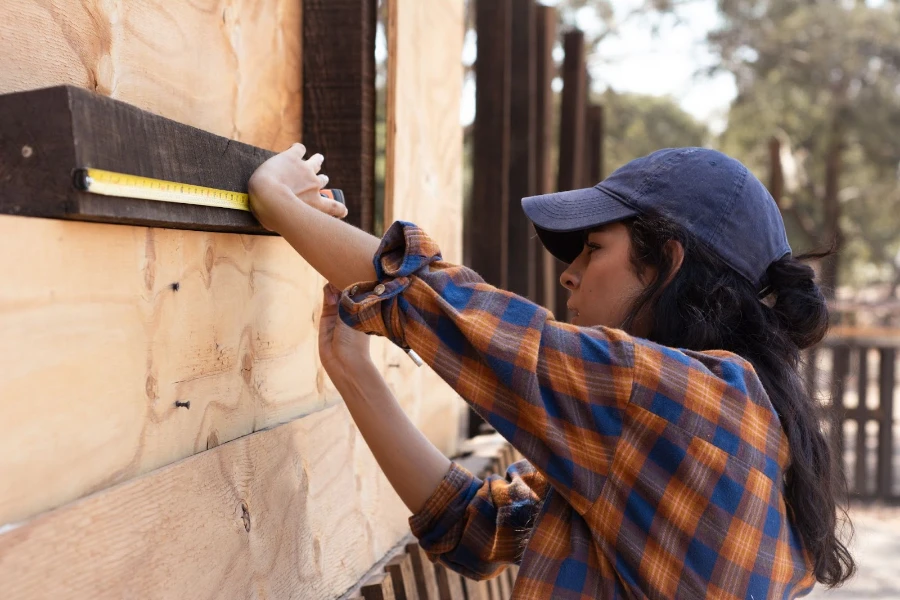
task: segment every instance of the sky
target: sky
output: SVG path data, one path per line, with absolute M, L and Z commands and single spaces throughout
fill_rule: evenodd
M 587 60 L 594 87 L 599 92 L 611 87 L 618 92 L 633 92 L 658 96 L 671 96 L 689 113 L 718 133 L 725 128 L 728 108 L 737 91 L 733 76 L 724 73 L 713 77 L 696 74 L 704 67 L 712 64 L 713 60 L 705 45 L 706 34 L 717 26 L 719 20 L 715 0 L 696 0 L 679 8 L 679 22 L 670 18 L 665 19 L 654 36 L 647 20 L 642 18 L 624 19 L 641 0 L 614 0 L 613 5 L 617 20 L 621 22 L 619 35 L 606 38 Z M 460 122 L 467 125 L 474 117 L 475 92 L 473 80 L 465 83 Z M 578 26 L 585 31 L 601 28 L 591 8 L 578 13 Z M 464 43 L 463 61 L 469 65 L 476 56 L 476 39 L 471 31 Z M 556 57 L 561 60 L 562 50 L 558 47 Z M 561 89 L 562 81 L 556 81 L 555 88 Z M 546 4 L 553 4 L 554 0 L 546 0 Z

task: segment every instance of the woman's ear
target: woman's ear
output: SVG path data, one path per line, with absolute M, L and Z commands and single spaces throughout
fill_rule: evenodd
M 664 250 L 671 262 L 671 268 L 667 279 L 664 284 L 665 287 L 670 284 L 679 271 L 683 263 L 685 253 L 683 245 L 678 241 L 674 239 L 669 239 L 664 246 Z

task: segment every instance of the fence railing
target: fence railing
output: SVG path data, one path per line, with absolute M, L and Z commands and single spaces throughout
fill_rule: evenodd
M 897 388 L 897 362 L 900 345 L 900 333 L 882 330 L 857 330 L 837 328 L 822 344 L 809 353 L 806 372 L 808 383 L 816 395 L 829 409 L 830 422 L 828 428 L 835 449 L 842 462 L 851 495 L 856 498 L 900 503 L 900 451 L 896 443 L 900 433 L 894 429 L 900 421 L 895 416 L 895 396 Z

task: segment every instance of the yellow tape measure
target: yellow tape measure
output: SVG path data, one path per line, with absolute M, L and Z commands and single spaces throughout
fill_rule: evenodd
M 249 196 L 245 193 L 218 189 L 195 185 L 162 180 L 92 168 L 75 170 L 75 187 L 86 192 L 110 196 L 134 198 L 176 203 L 218 207 L 246 211 L 250 212 Z
M 250 212 L 249 194 L 244 193 L 121 173 L 92 168 L 80 168 L 74 172 L 74 185 L 78 190 L 101 195 L 216 207 L 245 211 Z M 322 189 L 319 194 L 345 204 L 343 193 L 338 189 Z

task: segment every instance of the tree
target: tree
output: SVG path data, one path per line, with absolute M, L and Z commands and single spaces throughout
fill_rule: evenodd
M 782 207 L 794 244 L 804 248 L 826 246 L 835 241 L 843 259 L 841 273 L 854 284 L 900 280 L 900 267 L 894 259 L 900 248 L 898 166 L 900 162 L 900 138 L 894 135 L 900 122 L 900 11 L 894 3 L 871 7 L 864 2 L 847 3 L 839 0 L 784 0 L 777 2 L 760 2 L 749 0 L 718 0 L 725 25 L 708 38 L 719 59 L 718 67 L 733 72 L 740 92 L 729 114 L 729 125 L 720 142 L 723 150 L 749 163 L 760 175 L 769 171 L 769 140 L 774 134 L 780 141 L 779 163 L 786 172 Z M 826 290 L 832 293 L 837 286 L 839 264 L 836 257 L 822 264 L 821 272 Z M 867 263 L 874 269 L 860 269 Z
M 702 146 L 708 142 L 709 132 L 706 126 L 698 122 L 671 98 L 628 93 L 618 93 L 608 90 L 602 94 L 594 94 L 592 101 L 605 106 L 605 169 L 608 173 L 634 159 L 665 147 Z

